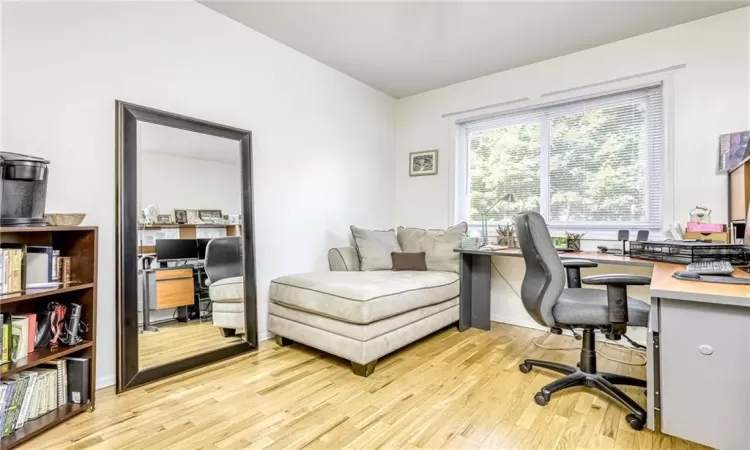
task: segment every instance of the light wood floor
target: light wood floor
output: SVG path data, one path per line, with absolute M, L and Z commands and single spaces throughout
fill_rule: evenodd
M 351 374 L 348 362 L 296 344 L 282 349 L 270 341 L 263 342 L 259 351 L 151 384 L 116 397 L 110 388 L 99 392 L 96 411 L 81 415 L 29 443 L 26 448 L 94 448 L 98 449 L 293 448 L 348 449 L 371 448 L 536 448 L 652 449 L 701 448 L 683 441 L 648 431 L 635 432 L 624 422 L 625 411 L 605 397 L 588 390 L 578 389 L 555 395 L 546 407 L 536 406 L 532 395 L 557 376 L 537 369 L 525 375 L 516 368 L 523 358 L 541 358 L 575 364 L 577 352 L 548 351 L 534 348 L 530 341 L 541 332 L 494 323 L 491 333 L 474 330 L 458 333 L 455 327 L 444 330 L 383 359 L 371 377 L 364 379 Z M 644 368 L 627 366 L 600 359 L 600 370 L 644 376 Z M 545 343 L 556 345 L 576 345 L 572 338 L 552 335 Z M 646 403 L 642 388 L 626 388 L 640 403 Z M 604 352 L 628 359 L 630 353 L 604 348 Z
M 178 322 L 172 322 L 158 325 L 159 331 L 149 331 L 139 334 L 139 369 L 157 366 L 221 348 L 238 342 L 242 339 L 239 335 L 227 338 L 221 336 L 219 328 L 214 327 L 210 321 L 206 322 L 193 321 L 184 323 Z

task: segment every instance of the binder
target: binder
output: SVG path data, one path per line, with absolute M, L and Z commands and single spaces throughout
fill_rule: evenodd
M 68 357 L 64 357 L 67 363 L 68 381 L 68 401 L 78 404 L 84 404 L 88 402 L 90 394 L 89 390 L 90 382 L 90 358 Z

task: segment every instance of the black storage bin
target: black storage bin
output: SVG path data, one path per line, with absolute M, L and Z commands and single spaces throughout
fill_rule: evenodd
M 46 221 L 44 217 L 46 198 L 49 161 L 37 157 L 7 152 L 0 152 L 0 172 L 2 179 L 0 185 L 0 226 L 46 226 Z

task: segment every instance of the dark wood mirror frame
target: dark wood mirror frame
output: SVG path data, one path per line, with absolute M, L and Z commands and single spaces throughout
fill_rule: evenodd
M 121 392 L 143 384 L 253 350 L 258 349 L 257 322 L 257 305 L 253 230 L 251 132 L 124 102 L 117 100 L 116 105 L 116 269 L 117 369 L 116 393 Z M 226 347 L 139 371 L 137 266 L 138 228 L 137 185 L 137 121 L 156 124 L 234 140 L 238 141 L 241 156 L 243 253 L 245 301 L 245 340 Z

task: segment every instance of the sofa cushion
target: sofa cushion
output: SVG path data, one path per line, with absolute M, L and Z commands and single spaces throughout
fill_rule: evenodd
M 364 342 L 398 329 L 458 305 L 458 296 L 456 298 L 437 304 L 424 307 L 368 324 L 355 324 L 334 319 L 324 316 L 292 308 L 273 302 L 269 306 L 269 314 L 336 334 Z
M 397 231 L 398 244 L 403 252 L 425 252 L 427 269 L 431 271 L 449 271 L 459 273 L 459 254 L 453 250 L 461 247 L 461 239 L 466 233 L 468 229 L 467 223 L 463 222 L 445 230 L 435 229 L 426 230 L 424 229 L 399 227 Z
M 269 294 L 271 300 L 286 306 L 352 323 L 366 324 L 426 306 L 443 302 L 459 296 L 459 279 L 457 274 L 449 272 L 394 271 L 371 271 L 369 272 L 319 272 L 298 274 L 281 277 L 272 281 Z
M 243 276 L 222 279 L 209 285 L 209 296 L 212 301 L 217 302 L 244 302 L 244 285 Z
M 391 253 L 401 251 L 393 229 L 385 231 L 371 230 L 360 228 L 352 225 L 350 228 L 359 256 L 362 271 L 381 270 L 391 270 L 392 266 Z

